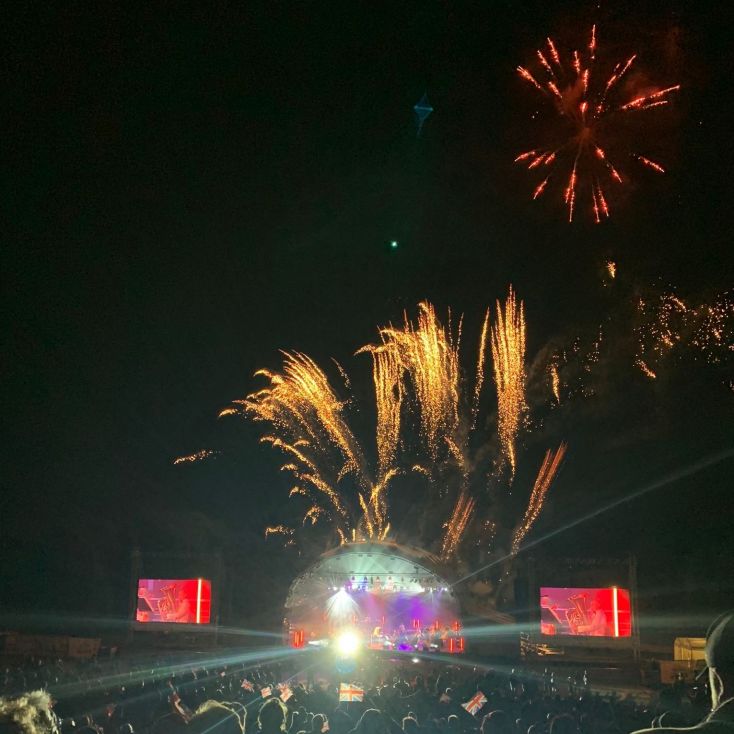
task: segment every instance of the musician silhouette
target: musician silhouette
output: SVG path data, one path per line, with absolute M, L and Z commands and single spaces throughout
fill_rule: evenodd
M 590 619 L 588 623 L 578 625 L 576 629 L 576 633 L 592 636 L 605 636 L 607 633 L 607 617 L 598 600 L 594 599 L 590 605 Z

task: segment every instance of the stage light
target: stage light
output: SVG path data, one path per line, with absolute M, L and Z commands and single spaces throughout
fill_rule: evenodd
M 418 657 L 413 657 L 412 660 L 413 663 L 419 663 L 420 661 Z
M 336 640 L 337 649 L 340 654 L 346 657 L 353 657 L 357 653 L 359 646 L 359 639 L 354 631 L 346 631 L 341 633 Z

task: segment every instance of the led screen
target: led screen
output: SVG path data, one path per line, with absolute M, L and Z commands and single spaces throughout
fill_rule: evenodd
M 631 637 L 631 611 L 629 591 L 618 587 L 602 588 L 570 588 L 542 587 L 540 590 L 541 634 L 601 637 Z
M 144 623 L 209 624 L 211 615 L 211 581 L 204 579 L 138 579 L 136 622 Z

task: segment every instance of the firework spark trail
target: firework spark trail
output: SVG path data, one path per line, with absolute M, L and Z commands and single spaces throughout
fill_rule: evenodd
M 589 46 L 590 57 L 592 61 L 595 59 L 596 45 L 596 25 L 594 24 L 591 31 L 591 37 L 590 41 Z
M 659 164 L 641 155 L 636 155 L 637 159 L 645 165 L 651 168 L 659 173 L 665 173 L 665 169 Z
M 605 265 L 606 267 L 607 273 L 611 279 L 615 279 L 617 272 L 617 266 L 615 262 L 611 260 L 608 260 Z
M 537 55 L 541 63 L 550 75 L 556 76 L 555 75 L 550 65 L 541 50 L 537 50 Z
M 445 532 L 442 544 L 441 555 L 442 559 L 447 559 L 454 555 L 460 543 L 469 522 L 474 512 L 475 506 L 475 500 L 465 492 L 462 492 L 457 501 L 451 516 L 445 526 Z
M 312 505 L 307 511 L 304 516 L 302 522 L 305 526 L 306 521 L 310 520 L 312 526 L 315 525 L 319 517 L 326 514 L 324 509 L 319 505 Z
M 308 487 L 319 496 L 327 500 L 332 511 L 328 513 L 341 531 L 349 532 L 352 520 L 336 485 L 345 475 L 354 474 L 359 482 L 368 482 L 363 471 L 364 461 L 359 445 L 350 430 L 343 415 L 344 403 L 339 401 L 332 389 L 325 374 L 311 358 L 300 353 L 283 352 L 283 365 L 282 374 L 260 369 L 256 374 L 267 378 L 270 386 L 252 393 L 219 414 L 244 413 L 255 420 L 270 423 L 283 437 L 270 435 L 264 436 L 261 440 L 288 454 L 294 461 L 284 464 L 280 470 L 292 473 L 302 488 Z M 340 457 L 341 467 L 337 469 L 336 478 L 330 481 L 322 470 L 333 463 L 333 448 Z M 303 520 L 314 520 L 321 515 L 309 510 Z
M 371 490 L 370 499 L 370 503 L 371 510 L 376 520 L 376 525 L 379 534 L 389 522 L 387 520 L 387 504 L 385 496 L 388 486 L 393 478 L 400 474 L 400 470 L 396 468 L 391 468 L 385 474 L 379 482 L 375 483 Z
M 560 380 L 557 363 L 555 361 L 550 363 L 548 370 L 551 382 L 551 390 L 557 404 L 560 404 L 561 400 L 560 395 Z
M 648 378 L 653 379 L 657 379 L 657 374 L 652 370 L 649 367 L 642 359 L 635 360 L 635 364 Z
M 542 195 L 548 183 L 550 177 L 546 177 L 535 189 L 532 198 L 535 199 Z
M 526 330 L 523 301 L 517 303 L 514 291 L 510 287 L 504 310 L 498 300 L 495 324 L 491 330 L 491 341 L 498 406 L 498 432 L 503 458 L 510 466 L 510 482 L 514 477 L 517 461 L 515 444 L 520 428 L 523 413 L 526 407 L 525 396 L 525 368 Z
M 200 450 L 200 451 L 187 455 L 178 457 L 173 460 L 173 465 L 178 465 L 188 463 L 193 463 L 205 460 L 213 456 L 219 455 L 220 451 L 208 450 Z
M 566 71 L 559 52 L 551 38 L 547 39 L 548 52 L 538 49 L 535 56 L 539 63 L 537 74 L 526 67 L 517 67 L 518 74 L 541 92 L 550 103 L 546 108 L 553 111 L 552 125 L 557 123 L 558 140 L 552 155 L 547 148 L 533 150 L 516 158 L 515 163 L 524 163 L 529 171 L 548 167 L 550 173 L 546 172 L 540 182 L 533 184 L 532 199 L 536 200 L 544 193 L 553 175 L 558 172 L 561 181 L 568 181 L 562 189 L 569 223 L 573 222 L 577 207 L 577 198 L 585 200 L 588 191 L 591 217 L 598 223 L 609 216 L 610 208 L 607 192 L 604 188 L 607 177 L 619 184 L 625 183 L 623 177 L 598 143 L 602 140 L 614 151 L 627 144 L 630 132 L 621 128 L 615 113 L 647 110 L 669 104 L 671 95 L 680 89 L 680 84 L 642 94 L 622 102 L 614 98 L 614 92 L 621 90 L 620 81 L 628 72 L 637 57 L 633 54 L 623 62 L 617 63 L 610 76 L 602 78 L 597 71 L 597 27 L 593 25 L 588 43 L 579 50 L 572 50 Z M 665 171 L 661 165 L 634 154 L 635 160 L 661 173 Z
M 573 221 L 574 206 L 576 194 L 577 171 L 577 162 L 575 162 L 572 170 L 570 176 L 567 188 L 565 189 L 564 200 L 568 207 L 569 215 L 569 223 Z
M 567 444 L 561 443 L 555 452 L 547 451 L 535 481 L 524 517 L 515 531 L 512 542 L 512 555 L 516 554 L 522 542 L 535 523 L 543 507 L 546 496 L 562 462 L 567 449 Z
M 514 160 L 514 162 L 519 162 L 524 160 L 536 154 L 537 151 L 533 150 L 519 154 Z
M 476 427 L 476 422 L 479 410 L 480 396 L 484 381 L 484 370 L 487 338 L 489 330 L 490 318 L 490 311 L 487 309 L 482 327 L 479 344 L 474 394 L 472 405 L 472 428 Z
M 537 81 L 528 70 L 518 65 L 517 70 L 521 77 L 525 79 L 534 85 L 537 89 L 541 91 L 545 91 Z
M 435 459 L 444 437 L 452 435 L 459 424 L 459 382 L 460 378 L 458 344 L 454 342 L 450 329 L 443 327 L 436 315 L 434 307 L 430 303 L 421 302 L 417 324 L 411 323 L 406 314 L 403 329 L 399 330 L 391 327 L 379 330 L 385 346 L 395 349 L 410 379 L 414 391 L 420 417 L 421 431 L 430 455 Z
M 619 109 L 623 111 L 634 109 L 643 108 L 649 102 L 659 100 L 666 95 L 680 90 L 680 85 L 675 85 L 648 95 L 640 96 L 621 106 Z
M 560 57 L 554 43 L 550 37 L 546 39 L 552 57 L 557 66 L 562 69 Z
M 291 444 L 275 436 L 268 435 L 260 437 L 260 442 L 269 444 L 274 448 L 279 448 L 284 452 L 294 457 L 298 460 L 314 473 L 318 471 L 315 465 L 295 444 L 298 443 L 302 445 L 307 442 L 302 441 Z
M 281 467 L 282 471 L 291 471 L 296 479 L 311 486 L 324 495 L 330 502 L 333 508 L 343 522 L 348 524 L 349 520 L 349 514 L 342 500 L 341 494 L 328 482 L 318 473 L 302 472 L 294 464 L 287 464 Z
M 325 436 L 338 449 L 344 460 L 344 472 L 358 474 L 364 463 L 359 447 L 343 416 L 344 403 L 338 400 L 325 374 L 311 358 L 298 352 L 283 352 L 283 374 L 275 374 L 262 370 L 255 373 L 267 377 L 270 381 L 270 386 L 247 396 L 243 409 L 256 420 L 269 422 L 300 435 L 299 427 L 305 430 L 315 445 L 319 445 Z
M 366 346 L 355 353 L 369 353 L 373 361 L 373 381 L 377 413 L 376 437 L 378 454 L 378 473 L 381 478 L 388 473 L 393 465 L 400 435 L 402 406 L 405 392 L 403 380 L 404 369 L 398 350 L 384 344 L 376 347 Z

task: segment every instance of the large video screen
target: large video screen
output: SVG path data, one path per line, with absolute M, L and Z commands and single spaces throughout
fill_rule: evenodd
M 541 634 L 601 637 L 630 637 L 632 632 L 631 608 L 629 591 L 618 587 L 600 588 L 571 588 L 541 587 L 540 592 L 541 624 Z
M 211 580 L 199 579 L 138 579 L 136 622 L 144 623 L 209 624 L 211 615 Z

